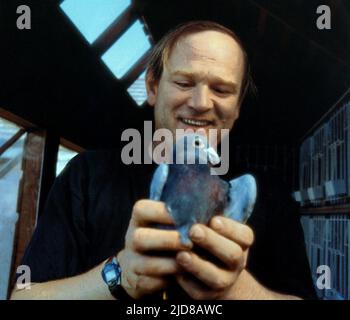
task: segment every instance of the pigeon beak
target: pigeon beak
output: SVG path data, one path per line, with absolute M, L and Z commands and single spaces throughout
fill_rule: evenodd
M 210 148 L 206 149 L 207 153 L 208 153 L 209 161 L 212 165 L 216 165 L 220 163 L 220 158 L 216 152 L 212 147 L 208 147 Z

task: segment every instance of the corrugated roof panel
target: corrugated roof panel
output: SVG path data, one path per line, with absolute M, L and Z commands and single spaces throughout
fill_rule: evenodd
M 143 55 L 151 48 L 151 44 L 148 37 L 144 32 L 142 23 L 138 20 L 102 55 L 102 59 L 112 72 L 117 78 L 121 79 Z
M 146 71 L 144 71 L 138 78 L 127 90 L 131 97 L 134 99 L 138 106 L 142 106 L 145 101 L 146 101 L 147 97 L 146 87 L 145 82 Z
M 65 13 L 90 44 L 94 42 L 103 31 L 127 8 L 131 4 L 131 0 L 64 0 L 60 6 Z
M 17 133 L 16 132 L 21 128 L 19 127 L 13 123 L 6 120 L 2 118 L 0 118 L 0 147 L 8 140 L 13 136 Z
M 60 145 L 59 148 L 57 157 L 56 170 L 56 176 L 58 176 L 62 170 L 63 170 L 66 165 L 73 157 L 77 155 L 77 152 L 74 151 Z

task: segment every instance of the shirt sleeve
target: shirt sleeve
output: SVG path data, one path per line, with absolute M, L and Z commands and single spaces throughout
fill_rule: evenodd
M 85 209 L 84 192 L 85 178 L 83 173 L 84 169 L 84 155 L 78 155 L 68 164 L 61 174 L 57 177 L 49 194 L 44 211 L 39 219 L 32 238 L 24 254 L 21 264 L 29 266 L 31 271 L 31 282 L 43 282 L 51 280 L 63 278 L 75 275 L 85 271 L 87 251 L 88 251 L 89 241 L 85 231 Z

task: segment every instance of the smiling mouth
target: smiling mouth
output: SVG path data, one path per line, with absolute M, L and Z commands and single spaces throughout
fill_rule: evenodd
M 186 118 L 180 118 L 180 121 L 185 124 L 190 126 L 201 127 L 205 127 L 213 124 L 213 122 L 211 121 L 205 120 L 201 120 Z

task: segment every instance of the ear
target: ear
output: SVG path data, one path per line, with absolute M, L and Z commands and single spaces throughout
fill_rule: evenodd
M 152 71 L 147 71 L 146 76 L 146 85 L 147 97 L 147 101 L 150 106 L 154 106 L 156 102 L 157 98 L 158 87 L 158 83 L 155 80 Z
M 241 102 L 237 102 L 239 103 L 236 105 L 234 113 L 235 113 L 235 117 L 234 121 L 235 121 L 239 118 L 241 106 Z
M 240 102 L 237 107 L 236 112 L 236 120 L 239 118 L 240 114 L 241 106 L 241 102 Z

